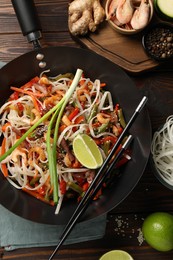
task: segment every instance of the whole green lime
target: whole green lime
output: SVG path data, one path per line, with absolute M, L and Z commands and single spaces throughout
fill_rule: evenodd
M 163 212 L 157 212 L 149 215 L 144 221 L 142 227 L 142 231 L 144 238 L 149 245 L 155 249 L 159 251 L 169 251 L 173 249 L 173 215 Z

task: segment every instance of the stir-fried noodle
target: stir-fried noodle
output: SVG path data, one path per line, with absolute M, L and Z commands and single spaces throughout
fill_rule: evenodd
M 93 82 L 88 78 L 82 76 L 77 87 L 68 102 L 65 108 L 59 125 L 57 142 L 56 147 L 56 153 L 57 157 L 56 164 L 59 188 L 58 193 L 59 200 L 57 212 L 59 211 L 64 196 L 67 198 L 74 197 L 76 193 L 79 199 L 84 191 L 85 192 L 95 175 L 95 170 L 84 168 L 75 157 L 72 148 L 72 143 L 75 137 L 79 134 L 85 133 L 92 137 L 98 146 L 104 158 L 107 156 L 112 146 L 116 141 L 124 126 L 122 111 L 118 104 L 114 106 L 113 103 L 111 93 L 104 88 L 104 84 L 97 79 Z M 39 77 L 36 77 L 20 88 L 12 87 L 13 92 L 8 100 L 0 109 L 1 116 L 0 125 L 1 135 L 3 139 L 1 149 L 1 156 L 7 151 L 40 119 L 57 104 L 58 104 L 69 88 L 73 79 L 71 72 L 63 75 L 59 75 L 53 78 L 43 74 Z M 12 151 L 1 163 L 1 171 L 7 179 L 15 188 L 24 190 L 37 198 L 54 205 L 52 196 L 53 190 L 50 179 L 50 173 L 46 140 L 47 131 L 50 121 L 51 115 L 43 121 L 27 136 L 25 140 Z M 50 143 L 54 136 L 54 132 L 52 129 L 50 139 Z M 127 156 L 126 161 L 130 158 Z

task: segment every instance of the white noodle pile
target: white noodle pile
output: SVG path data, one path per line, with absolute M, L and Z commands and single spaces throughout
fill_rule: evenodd
M 153 156 L 153 160 L 156 168 L 158 169 L 158 173 L 164 181 L 171 185 L 173 185 L 173 115 L 172 115 L 167 118 L 166 122 L 162 128 L 160 130 L 156 131 L 153 137 L 151 148 L 151 152 Z

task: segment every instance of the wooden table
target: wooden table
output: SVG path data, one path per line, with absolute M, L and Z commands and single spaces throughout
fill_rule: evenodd
M 150 213 L 158 211 L 164 211 L 173 213 L 173 198 L 172 200 L 173 191 L 166 188 L 155 178 L 149 164 L 148 164 L 142 178 L 129 196 L 117 207 L 108 214 L 108 219 L 105 237 L 100 240 L 82 243 L 73 245 L 63 246 L 59 252 L 59 256 L 54 259 L 62 259 L 97 260 L 104 253 L 113 249 L 120 249 L 128 251 L 136 260 L 169 260 L 173 259 L 173 252 L 163 253 L 157 251 L 148 246 L 145 241 L 140 245 L 138 238 L 140 229 L 144 218 Z M 173 111 L 173 78 L 173 65 L 169 70 L 163 71 L 159 69 L 152 72 L 142 73 L 144 74 L 130 76 L 134 81 L 140 92 L 149 98 L 148 104 L 148 108 L 151 119 L 152 129 L 154 131 L 158 128 Z M 63 45 L 81 47 L 72 40 L 68 31 L 67 16 L 68 1 L 64 0 L 35 0 L 36 5 L 39 13 L 43 31 L 42 46 L 48 46 Z M 0 60 L 7 62 L 32 49 L 32 47 L 22 35 L 11 4 L 11 0 L 0 0 Z M 11 252 L 6 252 L 2 247 L 0 250 L 0 259 L 14 259 L 19 260 L 28 259 L 48 259 L 54 247 L 40 248 L 22 249 Z M 117 219 L 121 219 L 123 224 L 121 228 L 117 228 Z

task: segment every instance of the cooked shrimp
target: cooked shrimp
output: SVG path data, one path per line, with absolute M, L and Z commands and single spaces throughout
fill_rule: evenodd
M 40 78 L 39 82 L 40 84 L 49 85 L 50 83 L 49 79 L 46 77 L 44 76 Z
M 34 125 L 41 117 L 41 116 L 38 110 L 34 108 L 30 111 L 34 114 L 35 118 L 29 123 L 32 125 Z
M 79 101 L 86 101 L 86 95 L 84 94 L 89 94 L 88 90 L 87 90 L 83 88 L 84 89 L 81 89 L 77 90 L 77 96 Z
M 29 150 L 28 155 L 29 158 L 33 158 L 34 155 L 32 154 L 37 154 L 38 157 L 36 158 L 41 161 L 45 161 L 46 157 L 44 150 L 40 147 L 36 146 L 38 147 L 33 147 Z
M 116 10 L 118 6 L 120 0 L 112 0 L 109 6 L 107 19 L 109 19 L 107 20 L 111 19 L 116 16 Z
M 102 124 L 107 124 L 110 120 L 110 116 L 104 113 L 98 113 L 97 116 L 97 120 Z
M 140 5 L 138 9 L 136 9 L 131 20 L 131 24 L 132 28 L 138 30 L 136 29 L 141 29 L 145 27 L 147 24 L 149 19 L 150 13 L 150 6 L 148 2 L 148 0 L 142 0 Z
M 14 163 L 17 163 L 20 158 L 22 158 L 24 162 L 25 166 L 27 163 L 27 159 L 25 150 L 19 147 L 15 149 L 12 153 L 12 157 L 11 158 Z
M 118 20 L 116 16 L 116 10 L 118 6 L 119 2 L 119 0 L 112 0 L 109 6 L 109 12 L 108 10 L 107 20 L 110 20 L 114 22 L 117 26 L 121 26 L 122 25 Z
M 120 0 L 116 11 L 116 17 L 120 23 L 125 24 L 129 23 L 132 18 L 134 12 L 134 8 L 131 2 L 131 0 Z
M 60 93 L 57 94 L 52 96 L 45 99 L 44 101 L 44 105 L 47 107 L 49 105 L 53 105 L 53 106 L 57 104 L 59 101 L 60 100 L 62 99 L 62 95 L 61 97 Z
M 64 158 L 64 162 L 67 167 L 71 167 L 72 166 L 72 162 L 71 162 L 68 154 L 67 152 Z

